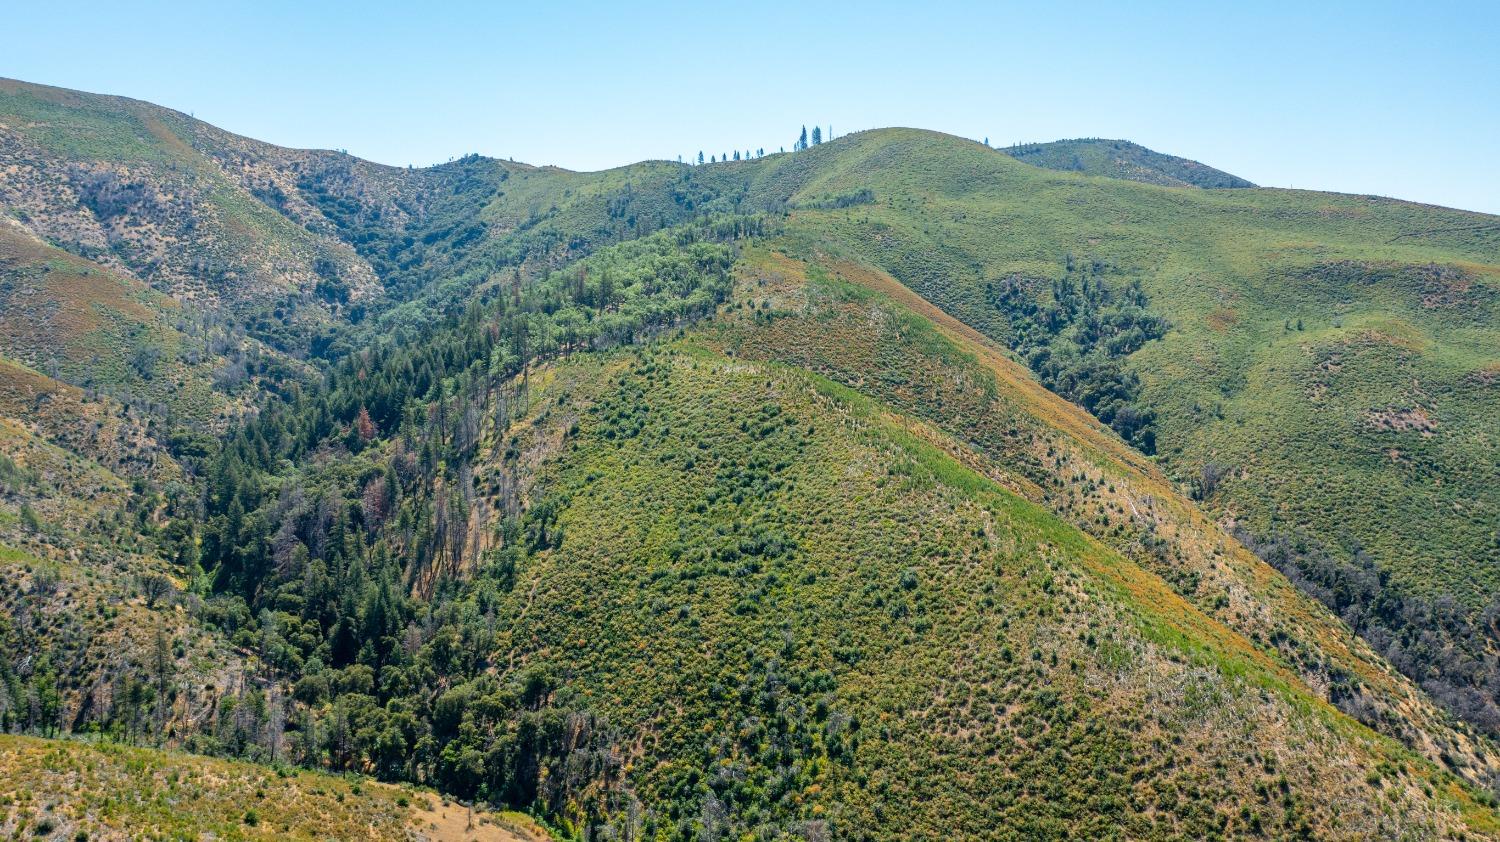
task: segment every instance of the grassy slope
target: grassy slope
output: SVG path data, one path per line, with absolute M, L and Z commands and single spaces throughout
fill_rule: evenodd
M 973 143 L 911 130 L 885 130 L 846 137 L 787 162 L 768 160 L 755 175 L 752 193 L 823 196 L 873 187 L 877 203 L 842 210 L 797 212 L 790 226 L 805 250 L 855 256 L 879 266 L 924 297 L 988 335 L 1004 340 L 1008 323 L 984 301 L 983 283 L 1011 276 L 1056 278 L 1066 255 L 1101 262 L 1121 280 L 1140 277 L 1154 305 L 1171 319 L 1176 329 L 1130 359 L 1144 384 L 1144 399 L 1160 412 L 1162 452 L 1169 470 L 1184 481 L 1208 460 L 1241 468 L 1214 502 L 1259 531 L 1292 524 L 1338 547 L 1355 538 L 1394 576 L 1422 593 L 1450 589 L 1472 604 L 1483 603 L 1500 585 L 1500 549 L 1492 529 L 1500 508 L 1499 445 L 1485 427 L 1497 406 L 1495 312 L 1500 300 L 1500 224 L 1493 217 L 1374 198 L 1279 190 L 1189 191 L 1037 170 Z M 1430 432 L 1379 429 L 1383 421 L 1424 415 L 1435 421 Z
M 1473 780 L 1487 780 L 1496 770 L 1485 743 L 1463 728 L 1454 731 L 1443 714 L 1342 625 L 1207 519 L 1153 466 L 1076 408 L 1047 392 L 980 334 L 910 292 L 881 271 L 843 261 L 811 266 L 773 251 L 754 250 L 741 265 L 741 296 L 753 303 L 754 318 L 743 318 L 720 330 L 720 343 L 738 355 L 777 360 L 818 371 L 933 423 L 974 448 L 978 459 L 971 466 L 1051 509 L 1170 583 L 1178 594 L 1249 639 L 1371 725 L 1436 759 L 1447 757 Z
M 1178 330 L 1135 356 L 1148 402 L 1162 411 L 1163 453 L 1179 480 L 1211 461 L 1237 469 L 1216 502 L 1256 532 L 1296 528 L 1345 550 L 1355 539 L 1402 581 L 1422 593 L 1449 589 L 1470 605 L 1483 603 L 1498 586 L 1496 442 L 1482 428 L 1496 408 L 1495 296 L 1496 230 L 1490 217 L 1359 197 L 1277 190 L 1181 191 L 1038 170 L 958 139 L 905 129 L 853 135 L 799 154 L 692 169 L 659 162 L 588 174 L 488 162 L 484 196 L 455 219 L 477 219 L 487 226 L 481 245 L 460 255 L 429 247 L 420 257 L 447 265 L 469 285 L 507 282 L 501 265 L 520 258 L 530 274 L 567 260 L 589 244 L 635 234 L 705 207 L 777 208 L 874 190 L 878 204 L 797 214 L 810 243 L 828 240 L 892 272 L 919 293 L 992 337 L 1004 338 L 1005 320 L 982 300 L 982 283 L 1014 274 L 1042 278 L 1058 275 L 1064 255 L 1106 262 L 1123 278 L 1139 277 Z M 29 121 L 17 135 L 80 157 L 105 161 L 212 160 L 240 199 L 255 202 L 245 188 L 273 180 L 293 196 L 282 212 L 244 230 L 308 233 L 285 220 L 328 230 L 328 222 L 301 201 L 293 174 L 332 153 L 297 153 L 237 138 L 172 112 L 128 101 L 7 82 L 9 111 Z M 440 168 L 411 174 L 342 159 L 357 171 L 354 194 L 392 218 L 408 219 L 428 204 L 408 181 L 441 180 Z
M 1050 169 L 1126 179 L 1163 186 L 1218 188 L 1245 188 L 1256 186 L 1243 179 L 1192 160 L 1159 153 L 1128 141 L 1101 139 L 1074 139 L 1035 144 L 1024 144 L 1000 149 L 1004 153 L 1033 165 Z
M 377 783 L 300 771 L 280 772 L 254 765 L 116 745 L 44 740 L 0 735 L 0 765 L 7 771 L 0 789 L 0 830 L 19 838 L 158 839 L 259 839 L 482 840 L 486 842 L 540 842 L 548 837 L 524 816 L 475 811 L 470 829 L 468 810 L 424 792 Z
M 512 663 L 544 662 L 568 671 L 587 698 L 636 736 L 632 773 L 647 805 L 705 779 L 730 808 L 744 788 L 780 794 L 775 815 L 734 815 L 745 831 L 762 821 L 830 822 L 840 838 L 881 838 L 898 831 L 914 838 L 1130 835 L 1164 837 L 1308 830 L 1321 835 L 1429 834 L 1462 816 L 1476 833 L 1495 833 L 1494 817 L 1434 766 L 1337 713 L 1272 656 L 1178 597 L 1162 580 L 963 463 L 983 460 L 947 434 L 831 382 L 774 364 L 737 361 L 691 343 L 609 361 L 580 360 L 535 381 L 533 413 L 509 435 L 522 451 L 550 451 L 534 503 L 556 506 L 561 544 L 524 564 L 510 598 L 496 609 Z M 790 743 L 804 760 L 788 768 L 777 759 Z
M 0 324 L 0 354 L 73 384 L 120 391 L 142 401 L 170 408 L 177 416 L 197 422 L 223 421 L 234 401 L 212 388 L 213 372 L 224 358 L 201 352 L 200 343 L 179 330 L 189 321 L 177 301 L 154 291 L 133 276 L 44 244 L 8 219 L 0 222 L 0 305 L 8 315 Z

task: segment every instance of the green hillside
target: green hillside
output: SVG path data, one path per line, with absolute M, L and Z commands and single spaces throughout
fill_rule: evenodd
M 525 816 L 474 811 L 426 792 L 353 779 L 107 744 L 44 740 L 4 735 L 0 737 L 0 766 L 8 772 L 0 788 L 0 827 L 14 838 L 95 840 L 220 838 L 233 840 L 358 838 L 442 842 L 461 839 L 488 842 L 541 842 L 549 836 Z
M 1112 180 L 1080 178 L 1026 168 L 970 142 L 893 129 L 848 137 L 800 157 L 818 173 L 795 188 L 811 196 L 871 188 L 875 202 L 845 211 L 798 211 L 787 224 L 806 249 L 858 256 L 888 271 L 919 294 L 1028 359 L 1050 385 L 1086 403 L 1099 391 L 1116 396 L 1090 408 L 1132 407 L 1121 434 L 1133 434 L 1147 416 L 1162 467 L 1258 546 L 1464 715 L 1493 729 L 1497 684 L 1482 655 L 1487 634 L 1479 622 L 1453 630 L 1441 607 L 1450 599 L 1475 618 L 1495 594 L 1499 452 L 1486 424 L 1496 408 L 1493 372 L 1500 360 L 1494 326 L 1500 260 L 1500 225 L 1493 217 L 1374 198 L 1276 190 L 1174 191 Z M 1114 351 L 1092 326 L 1129 316 L 1120 296 L 1134 287 L 1142 292 L 1147 310 L 1171 325 L 1159 341 L 1121 330 Z M 1081 297 L 1086 289 L 1102 290 L 1102 305 L 1062 307 L 1058 291 Z M 1421 642 L 1433 630 L 1444 642 Z
M 1075 139 L 1044 143 L 1022 144 L 1000 149 L 1006 154 L 1032 165 L 1055 170 L 1124 179 L 1162 186 L 1191 186 L 1205 188 L 1247 188 L 1256 186 L 1249 181 L 1189 159 L 1159 153 L 1128 141 L 1099 139 Z
M 947 366 L 991 400 L 1023 402 L 1017 419 L 1132 486 L 1159 495 L 1162 549 L 1214 572 L 1236 600 L 1219 606 L 1190 588 L 1223 622 L 1186 600 L 1161 578 L 1032 500 L 1023 456 L 981 452 L 902 410 L 794 367 L 741 359 L 754 340 L 801 314 L 783 298 L 801 287 L 785 270 L 777 291 L 754 255 L 739 258 L 733 295 L 721 276 L 734 249 L 680 233 L 609 249 L 536 285 L 520 302 L 473 310 L 421 344 L 402 343 L 359 362 L 366 374 L 260 420 L 212 467 L 204 560 L 217 570 L 225 620 L 249 626 L 235 636 L 297 681 L 286 740 L 295 758 L 437 782 L 449 791 L 539 807 L 562 824 L 689 839 L 705 832 L 919 838 L 1098 835 L 1125 822 L 1130 835 L 1195 838 L 1215 833 L 1432 834 L 1457 821 L 1485 834 L 1492 819 L 1436 761 L 1481 778 L 1493 760 L 1476 738 L 1453 729 L 1306 598 L 1263 581 L 1269 571 L 1229 545 L 1076 408 L 1019 385 L 1014 368 L 975 369 L 976 348 L 949 341 L 918 314 L 889 310 L 900 329 L 879 345 L 950 380 Z M 729 303 L 710 324 L 650 350 L 578 354 L 579 344 L 609 347 L 665 314 L 699 315 L 704 293 Z M 1337 681 L 1372 711 L 1406 709 L 1392 740 L 1365 729 L 1309 688 L 1303 677 Z M 255 549 L 278 514 L 305 545 L 285 567 Z M 337 496 L 346 512 L 326 526 L 283 502 Z M 308 461 L 327 413 L 350 458 Z M 392 396 L 414 389 L 429 409 L 391 418 Z M 396 642 L 411 617 L 433 616 L 414 649 Z M 610 321 L 591 328 L 587 316 L 615 282 Z M 1254 765 L 1227 785 L 1216 769 L 1250 753 Z M 341 721 L 359 735 L 350 752 L 331 740 Z M 1084 462 L 1066 494 L 1095 486 Z M 523 335 L 552 338 L 512 357 Z M 1272 610 L 1285 619 L 1262 634 L 1255 624 Z M 1192 692 L 1160 695 L 1155 676 Z M 256 611 L 272 612 L 260 631 L 246 621 Z M 237 738 L 222 717 L 217 740 Z M 1316 759 L 1360 757 L 1353 767 Z
M 0 93 L 0 556 L 5 578 L 0 657 L 0 728 L 38 733 L 94 732 L 118 741 L 432 785 L 451 795 L 535 813 L 576 838 L 1496 838 L 1500 719 L 1487 607 L 1500 589 L 1500 455 L 1486 422 L 1495 413 L 1500 224 L 1492 217 L 1367 197 L 1262 189 L 1196 190 L 1224 174 L 1137 148 L 1066 142 L 1018 159 L 970 141 L 905 128 L 864 132 L 792 153 L 695 167 L 658 162 L 584 174 L 470 156 L 420 171 L 262 144 L 145 103 L 3 81 Z M 207 804 L 169 831 L 239 832 Z M 4 768 L 39 775 L 60 745 L 7 755 Z M 82 800 L 54 776 L 32 787 L 60 809 Z M 128 767 L 196 760 L 134 748 Z M 1044 168 L 1070 147 L 1078 167 Z

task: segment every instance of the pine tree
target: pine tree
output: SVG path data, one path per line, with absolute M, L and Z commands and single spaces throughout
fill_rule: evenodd
M 153 649 L 152 670 L 155 679 L 154 720 L 154 731 L 158 738 L 164 733 L 170 701 L 170 685 L 174 663 L 164 631 L 159 626 L 156 631 Z
M 820 127 L 816 126 L 813 129 L 811 137 L 811 143 L 814 145 L 819 145 L 822 141 L 822 136 Z
M 697 163 L 701 165 L 704 163 L 704 153 L 700 150 L 697 157 Z
M 378 430 L 369 413 L 367 408 L 361 407 L 355 423 L 355 429 L 359 437 L 363 442 L 367 443 L 374 439 L 378 434 Z
M 798 140 L 794 146 L 794 151 L 800 151 L 807 148 L 808 142 L 808 135 L 806 127 L 803 126 Z

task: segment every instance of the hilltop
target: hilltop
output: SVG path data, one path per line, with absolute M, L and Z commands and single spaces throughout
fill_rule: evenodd
M 146 103 L 7 82 L 0 86 L 0 198 L 1 394 L 0 535 L 11 568 L 0 640 L 49 657 L 0 662 L 0 720 L 8 729 L 100 731 L 128 740 L 431 783 L 454 795 L 537 811 L 567 834 L 1006 838 L 1012 836 L 1497 836 L 1494 688 L 1484 657 L 1484 607 L 1494 595 L 1492 383 L 1500 224 L 1492 217 L 1366 197 L 1263 189 L 1191 190 L 1040 168 L 974 142 L 909 128 L 857 133 L 798 152 L 696 167 L 659 162 L 583 174 L 472 157 L 417 171 L 258 143 Z
M 1192 160 L 1156 152 L 1129 141 L 1089 138 L 1017 145 L 1000 149 L 1006 154 L 1030 164 L 1050 169 L 1123 179 L 1164 186 L 1191 186 L 1211 189 L 1256 187 L 1252 182 Z

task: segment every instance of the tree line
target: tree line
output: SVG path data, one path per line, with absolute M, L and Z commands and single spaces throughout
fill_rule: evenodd
M 697 153 L 696 162 L 699 165 L 733 161 L 749 160 L 763 157 L 768 154 L 763 146 L 750 150 L 736 150 L 731 153 L 711 154 L 706 158 L 703 149 Z M 826 139 L 831 141 L 834 137 L 832 125 L 828 127 L 826 135 L 821 127 L 815 125 L 810 134 L 805 124 L 793 145 L 793 152 L 804 150 L 814 145 L 820 145 Z M 784 153 L 786 147 L 782 147 L 777 151 Z

